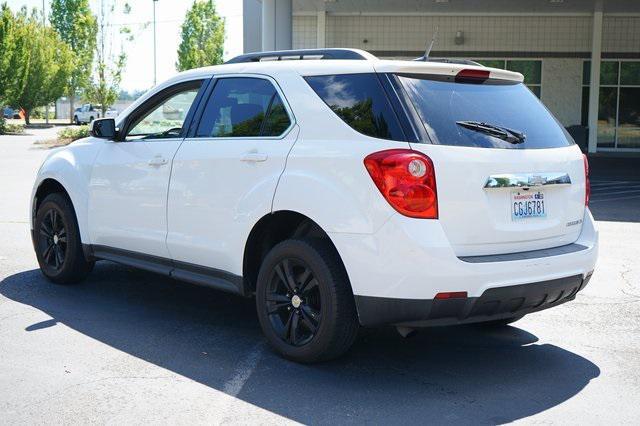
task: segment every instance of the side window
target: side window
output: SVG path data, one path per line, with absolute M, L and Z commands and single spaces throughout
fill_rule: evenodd
M 264 79 L 241 77 L 219 78 L 208 101 L 196 132 L 196 137 L 240 137 L 263 136 L 277 136 L 283 133 L 289 126 L 291 122 L 282 102 L 272 83 Z
M 318 95 L 340 118 L 356 131 L 369 136 L 377 138 L 403 141 L 405 138 L 397 118 L 376 75 L 371 73 L 351 74 L 305 77 L 307 82 Z
M 262 135 L 267 136 L 277 136 L 283 133 L 291 124 L 288 114 L 282 101 L 277 93 L 274 94 L 267 117 L 264 124 Z
M 154 102 L 148 111 L 144 112 L 135 122 L 126 135 L 126 140 L 154 139 L 175 138 L 180 137 L 185 120 L 190 109 L 197 95 L 201 85 L 202 81 L 198 81 L 191 84 L 186 84 L 183 89 L 172 93 L 158 103 Z

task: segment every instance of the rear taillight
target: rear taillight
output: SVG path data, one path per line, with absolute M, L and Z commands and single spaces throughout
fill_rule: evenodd
M 589 206 L 590 192 L 589 168 L 588 159 L 586 154 L 583 154 L 584 167 L 585 179 L 585 206 Z
M 364 161 L 365 166 L 375 184 L 389 204 L 400 213 L 406 216 L 417 218 L 438 219 L 437 197 L 435 173 L 432 161 L 429 157 L 416 151 L 401 149 L 393 149 L 374 153 L 366 157 Z

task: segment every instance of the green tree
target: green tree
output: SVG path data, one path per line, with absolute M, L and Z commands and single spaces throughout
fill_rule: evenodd
M 215 6 L 212 0 L 196 0 L 187 14 L 181 28 L 181 42 L 178 49 L 178 59 L 176 66 L 178 71 L 223 63 L 223 48 L 225 35 L 224 20 L 216 12 Z
M 10 67 L 14 49 L 14 18 L 13 14 L 5 2 L 0 7 L 0 110 L 5 103 L 4 100 L 8 89 L 13 82 L 14 75 L 10 71 Z M 0 134 L 4 133 L 5 121 L 1 110 L 0 113 Z
M 60 38 L 58 33 L 50 27 L 47 27 L 42 30 L 44 34 L 42 38 L 46 44 L 43 48 L 44 63 L 47 68 L 46 80 L 42 90 L 42 96 L 44 104 L 51 104 L 61 97 L 70 92 L 69 86 L 77 63 L 75 60 L 77 58 L 71 48 L 65 41 Z
M 119 93 L 119 87 L 122 77 L 122 73 L 125 67 L 127 57 L 124 51 L 124 41 L 130 41 L 132 36 L 129 27 L 120 27 L 120 33 L 123 37 L 120 41 L 120 47 L 115 52 L 112 48 L 115 42 L 112 30 L 108 23 L 111 19 L 116 7 L 116 1 L 101 0 L 101 7 L 98 22 L 98 26 L 96 50 L 95 72 L 93 80 L 89 85 L 85 93 L 86 98 L 93 103 L 100 105 L 103 117 L 108 108 L 116 101 Z M 130 4 L 124 3 L 123 14 L 129 14 L 131 10 Z
M 19 106 L 25 110 L 25 123 L 30 124 L 30 115 L 34 108 L 51 103 L 64 94 L 67 87 L 67 82 L 73 68 L 73 55 L 68 45 L 60 39 L 57 33 L 51 28 L 42 25 L 39 13 L 35 10 L 29 15 L 26 8 L 22 8 L 15 17 L 13 34 L 14 48 L 10 64 L 10 71 L 13 75 L 13 82 L 8 88 L 5 97 L 11 105 Z
M 7 93 L 8 89 L 13 82 L 13 74 L 10 68 L 12 58 L 14 50 L 14 33 L 15 19 L 13 14 L 7 4 L 3 3 L 0 7 L 0 105 L 2 105 L 2 101 Z
M 78 91 L 87 87 L 89 83 L 96 44 L 97 25 L 96 18 L 91 12 L 88 0 L 52 0 L 51 7 L 50 21 L 52 26 L 57 32 L 62 40 L 69 45 L 74 56 L 73 61 L 73 70 L 66 85 L 68 89 L 66 93 L 70 102 L 70 119 L 73 120 L 74 110 L 74 101 Z

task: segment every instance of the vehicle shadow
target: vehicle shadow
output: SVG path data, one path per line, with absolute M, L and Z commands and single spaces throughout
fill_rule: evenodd
M 550 344 L 537 344 L 537 337 L 515 326 L 491 331 L 471 326 L 427 329 L 411 339 L 403 339 L 390 328 L 363 331 L 351 352 L 337 361 L 311 366 L 295 364 L 282 359 L 265 347 L 251 299 L 243 299 L 106 262 L 99 262 L 86 283 L 76 286 L 57 286 L 46 281 L 38 270 L 25 271 L 8 277 L 0 282 L 0 293 L 9 299 L 40 309 L 52 318 L 26 327 L 27 333 L 63 324 L 105 344 L 221 391 L 228 391 L 226 385 L 250 353 L 255 354 L 257 366 L 237 395 L 240 399 L 293 420 L 313 424 L 338 423 L 504 423 L 527 417 L 556 406 L 580 392 L 600 371 L 596 365 L 579 355 Z

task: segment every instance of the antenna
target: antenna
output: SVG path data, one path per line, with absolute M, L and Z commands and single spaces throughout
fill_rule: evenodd
M 438 26 L 436 26 L 431 41 L 427 47 L 423 56 L 415 59 L 415 61 L 425 61 L 425 62 L 429 60 L 429 55 L 432 49 L 435 42 L 438 31 Z

